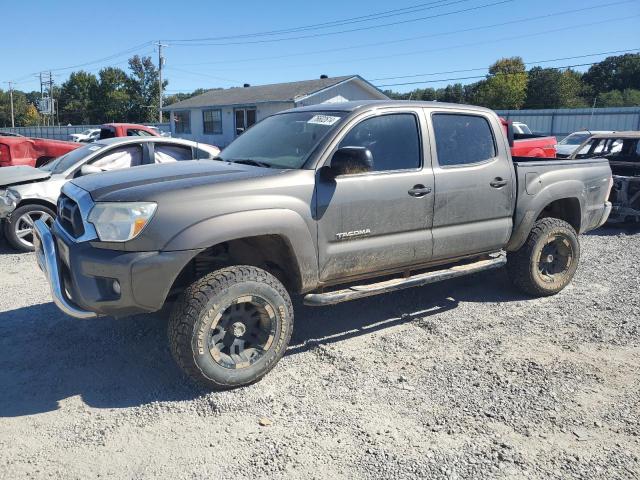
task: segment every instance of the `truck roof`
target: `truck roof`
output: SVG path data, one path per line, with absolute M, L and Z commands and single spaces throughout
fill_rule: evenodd
M 395 100 L 358 100 L 349 102 L 317 104 L 285 110 L 281 113 L 296 111 L 338 111 L 353 112 L 357 110 L 375 107 L 381 108 L 386 107 L 418 107 L 445 108 L 471 110 L 475 110 L 481 112 L 489 112 L 494 113 L 492 110 L 482 107 L 463 104 L 447 103 L 443 102 L 427 101 Z
M 615 132 L 603 134 L 597 134 L 592 136 L 591 139 L 605 139 L 609 138 L 624 139 L 636 139 L 640 138 L 640 131 L 623 131 L 619 132 Z

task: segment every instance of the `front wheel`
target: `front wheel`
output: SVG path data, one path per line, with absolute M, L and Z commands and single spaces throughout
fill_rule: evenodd
M 24 252 L 33 251 L 34 249 L 33 241 L 34 231 L 34 224 L 36 220 L 41 220 L 49 226 L 53 224 L 55 217 L 55 213 L 49 208 L 42 205 L 34 204 L 22 206 L 13 211 L 10 217 L 5 223 L 5 237 L 10 245 L 17 250 Z
M 580 247 L 577 234 L 573 227 L 563 220 L 548 217 L 536 221 L 524 245 L 517 251 L 508 253 L 507 260 L 507 269 L 511 282 L 522 291 L 533 296 L 548 296 L 556 294 L 566 287 L 573 277 L 577 269 L 580 256 Z
M 284 286 L 274 276 L 263 270 L 252 266 L 235 266 L 215 271 L 194 282 L 183 292 L 170 317 L 168 331 L 171 351 L 177 363 L 188 377 L 200 384 L 215 390 L 223 390 L 250 384 L 259 380 L 272 369 L 284 353 L 291 337 L 293 326 L 293 309 L 289 295 Z

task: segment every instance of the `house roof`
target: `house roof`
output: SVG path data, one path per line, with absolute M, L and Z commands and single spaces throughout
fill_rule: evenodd
M 357 75 L 342 76 L 292 82 L 246 87 L 237 87 L 225 89 L 210 90 L 203 94 L 166 106 L 163 110 L 174 110 L 186 108 L 196 108 L 213 106 L 239 105 L 272 102 L 291 102 L 351 79 L 357 79 L 374 88 L 373 86 Z

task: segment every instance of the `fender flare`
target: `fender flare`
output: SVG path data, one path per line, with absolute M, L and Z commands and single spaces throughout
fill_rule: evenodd
M 227 241 L 264 235 L 276 235 L 281 237 L 290 247 L 297 265 L 302 291 L 315 288 L 318 283 L 318 263 L 315 241 L 306 222 L 298 213 L 287 209 L 261 209 L 227 214 L 205 219 L 182 230 L 168 240 L 166 244 L 161 250 L 165 251 L 188 250 L 193 250 L 195 255 L 202 250 Z

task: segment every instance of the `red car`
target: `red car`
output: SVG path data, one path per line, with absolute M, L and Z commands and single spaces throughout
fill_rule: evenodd
M 555 158 L 557 141 L 556 137 L 552 136 L 542 136 L 531 134 L 516 133 L 513 128 L 509 128 L 509 122 L 501 117 L 500 119 L 507 136 L 513 135 L 513 145 L 510 150 L 513 157 L 519 157 Z
M 103 124 L 100 128 L 101 129 L 99 139 L 104 139 L 116 137 L 135 136 L 160 136 L 157 130 L 143 125 L 124 123 L 111 123 L 107 124 Z
M 33 167 L 39 167 L 46 164 L 52 159 L 65 154 L 81 146 L 81 144 L 77 143 L 55 140 L 17 136 L 0 136 L 0 167 L 25 165 Z

